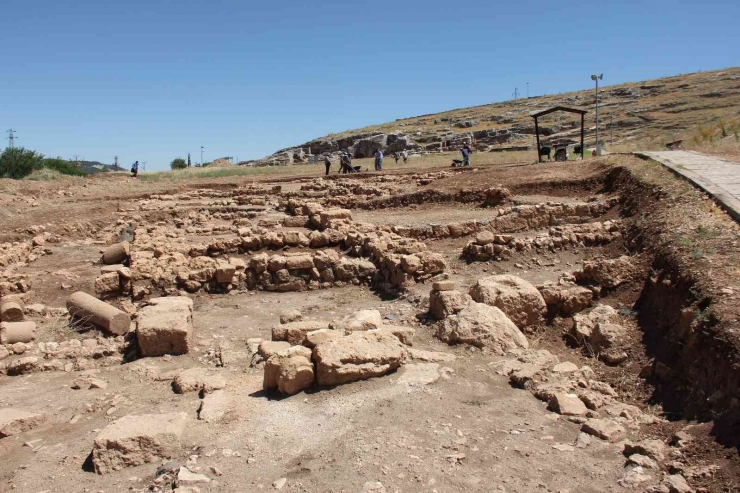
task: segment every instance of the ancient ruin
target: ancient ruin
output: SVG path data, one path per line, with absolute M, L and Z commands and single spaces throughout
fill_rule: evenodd
M 678 492 L 734 491 L 740 468 L 737 456 L 738 370 L 736 254 L 740 228 L 713 200 L 653 162 L 621 154 L 568 162 L 480 164 L 463 169 L 428 165 L 347 175 L 289 173 L 137 182 L 122 174 L 76 182 L 0 182 L 3 225 L 0 229 L 0 446 L 3 491 L 190 491 L 442 491 L 577 492 L 616 491 Z M 351 141 L 356 158 L 366 156 L 376 144 L 392 150 L 412 145 L 403 135 L 367 133 Z M 475 131 L 481 146 L 516 140 L 511 132 Z M 415 141 L 427 149 L 455 144 L 423 134 Z M 315 141 L 313 151 L 335 151 L 347 141 Z M 442 123 L 468 129 L 464 120 Z M 301 153 L 291 150 L 289 160 L 303 160 Z

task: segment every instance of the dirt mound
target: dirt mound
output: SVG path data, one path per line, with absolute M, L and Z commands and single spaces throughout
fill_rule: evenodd
M 236 165 L 225 159 L 220 158 L 213 161 L 209 164 L 208 165 L 209 168 L 227 168 L 236 167 Z

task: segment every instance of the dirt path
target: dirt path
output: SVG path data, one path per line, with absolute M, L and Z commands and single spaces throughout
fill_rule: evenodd
M 735 162 L 691 151 L 656 151 L 654 152 L 637 152 L 637 156 L 643 156 L 659 162 L 678 174 L 686 178 L 694 184 L 708 193 L 719 202 L 732 217 L 740 222 L 740 163 Z

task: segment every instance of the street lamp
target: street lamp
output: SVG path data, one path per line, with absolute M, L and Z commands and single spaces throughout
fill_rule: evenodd
M 204 146 L 202 146 L 200 147 L 201 153 L 201 157 L 200 162 L 202 168 L 203 165 L 203 154 Z
M 601 154 L 601 146 L 599 140 L 599 115 L 598 86 L 599 80 L 603 80 L 603 74 L 598 75 L 592 74 L 591 78 L 596 84 L 596 153 L 599 157 Z

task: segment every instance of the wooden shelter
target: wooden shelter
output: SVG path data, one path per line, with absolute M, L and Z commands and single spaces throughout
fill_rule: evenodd
M 538 118 L 544 116 L 548 115 L 554 112 L 561 111 L 578 114 L 581 116 L 581 156 L 583 157 L 585 151 L 584 146 L 584 120 L 586 112 L 588 111 L 579 109 L 560 106 L 555 106 L 555 107 L 531 114 L 534 119 L 537 144 L 538 162 L 542 162 L 540 150 L 541 149 L 538 122 Z

